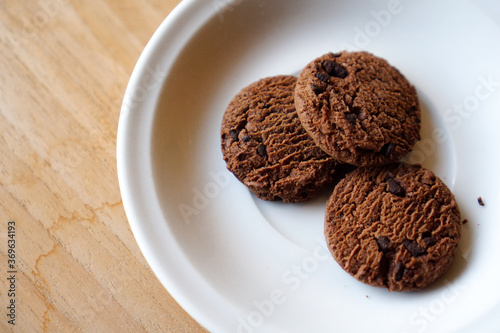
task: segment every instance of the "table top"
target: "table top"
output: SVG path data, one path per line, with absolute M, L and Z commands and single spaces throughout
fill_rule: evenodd
M 176 302 L 163 287 L 144 259 L 129 226 L 121 200 L 116 171 L 116 135 L 121 103 L 129 77 L 141 52 L 154 31 L 180 0 L 71 1 L 67 0 L 21 1 L 0 0 L 0 197 L 1 309 L 0 331 L 31 332 L 206 332 Z

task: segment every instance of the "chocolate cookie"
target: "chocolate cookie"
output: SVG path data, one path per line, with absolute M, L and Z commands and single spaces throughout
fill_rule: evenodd
M 298 79 L 295 95 L 297 112 L 303 125 L 319 147 L 339 161 L 359 166 L 378 166 L 394 162 L 411 150 L 416 141 L 420 140 L 420 111 L 418 97 L 415 89 L 398 70 L 382 59 L 365 52 L 343 52 L 335 54 L 329 53 L 314 60 L 303 69 Z
M 277 76 L 263 79 L 251 84 L 239 92 L 230 103 L 224 114 L 221 129 L 221 143 L 223 156 L 229 170 L 255 194 L 265 200 L 283 200 L 283 202 L 298 202 L 307 200 L 332 183 L 337 162 L 318 147 L 303 128 L 296 113 L 294 101 L 295 76 Z
M 450 268 L 461 234 L 461 215 L 453 195 L 445 184 L 431 171 L 420 166 L 401 163 L 381 167 L 359 168 L 349 174 L 338 183 L 327 203 L 325 219 L 325 235 L 329 249 L 334 258 L 343 269 L 360 281 L 373 286 L 386 287 L 391 291 L 409 291 L 426 287 Z

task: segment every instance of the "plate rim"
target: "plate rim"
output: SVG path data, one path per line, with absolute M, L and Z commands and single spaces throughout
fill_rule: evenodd
M 220 309 L 227 305 L 225 300 L 208 284 L 187 259 L 179 247 L 175 238 L 170 234 L 163 235 L 170 243 L 167 260 L 165 254 L 160 255 L 154 246 L 150 242 L 153 235 L 145 231 L 140 222 L 145 216 L 152 217 L 151 215 L 161 216 L 159 209 L 150 215 L 143 211 L 137 201 L 144 201 L 138 193 L 133 193 L 133 176 L 137 175 L 137 166 L 130 163 L 138 158 L 130 152 L 130 145 L 138 143 L 130 143 L 130 131 L 134 130 L 135 120 L 140 117 L 146 103 L 157 104 L 162 90 L 162 83 L 157 88 L 148 92 L 147 99 L 138 93 L 137 87 L 144 86 L 144 75 L 152 75 L 150 70 L 159 70 L 153 67 L 157 62 L 154 56 L 159 56 L 162 62 L 169 62 L 171 67 L 176 56 L 171 56 L 170 61 L 164 59 L 160 57 L 164 50 L 167 39 L 176 40 L 179 45 L 189 41 L 191 33 L 197 31 L 193 27 L 201 26 L 203 22 L 203 16 L 210 12 L 203 1 L 195 0 L 182 0 L 167 16 L 153 34 L 140 55 L 129 79 L 122 102 L 118 123 L 116 144 L 117 168 L 118 181 L 124 209 L 132 232 L 142 254 L 151 269 L 162 285 L 177 303 L 200 325 L 210 331 L 220 331 L 226 328 L 220 325 L 228 318 L 213 304 L 218 303 Z M 188 278 L 183 279 L 184 286 L 188 282 L 193 288 L 189 291 L 179 285 L 179 279 L 168 273 L 178 270 L 180 266 L 187 273 Z M 149 175 L 142 174 L 146 181 L 153 181 L 153 168 L 149 159 L 145 159 L 147 164 L 146 171 L 150 171 Z M 144 121 L 152 124 L 155 113 L 150 111 L 149 118 Z M 151 145 L 147 145 L 150 151 L 143 151 L 144 156 L 151 156 Z M 168 261 L 170 270 L 161 265 L 161 261 Z M 202 290 L 206 294 L 202 297 L 197 290 Z M 206 305 L 210 305 L 210 314 L 206 310 Z M 213 295 L 220 297 L 214 302 Z M 153 126 L 145 131 L 152 132 Z M 147 189 L 156 190 L 154 186 Z M 183 50 L 180 48 L 172 53 Z M 163 74 L 163 68 L 158 71 Z M 169 48 L 174 48 L 172 43 Z M 149 199 L 154 199 L 150 194 Z

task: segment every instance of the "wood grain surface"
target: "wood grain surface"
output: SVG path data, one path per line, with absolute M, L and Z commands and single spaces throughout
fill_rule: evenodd
M 121 103 L 129 77 L 140 54 L 149 39 L 161 22 L 180 1 L 176 0 L 86 0 L 30 0 L 22 1 L 0 0 L 0 254 L 0 313 L 0 332 L 205 332 L 203 328 L 192 319 L 165 290 L 147 264 L 131 232 L 121 201 L 116 168 L 116 134 Z

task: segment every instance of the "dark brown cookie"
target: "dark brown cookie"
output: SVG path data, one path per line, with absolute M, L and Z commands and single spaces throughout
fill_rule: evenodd
M 256 195 L 265 200 L 282 200 L 286 202 L 298 202 L 307 200 L 332 183 L 334 172 L 337 162 L 318 147 L 305 131 L 298 118 L 295 108 L 293 95 L 297 77 L 291 76 L 277 76 L 259 80 L 240 91 L 229 104 L 223 117 L 221 129 L 221 142 L 222 152 L 228 169 Z
M 386 287 L 392 291 L 407 291 L 416 290 L 427 286 L 449 269 L 461 236 L 461 215 L 453 195 L 446 185 L 431 171 L 420 166 L 401 163 L 380 167 L 360 168 L 350 173 L 338 183 L 327 203 L 325 219 L 325 235 L 329 249 L 337 263 L 346 271 L 360 281 L 373 286 Z
M 385 60 L 364 52 L 342 52 L 337 54 L 329 53 L 316 59 L 307 65 L 300 74 L 296 87 L 295 97 L 297 112 L 303 125 L 319 147 L 339 161 L 359 166 L 377 166 L 394 162 L 411 150 L 416 141 L 420 140 L 420 109 L 416 90 L 397 69 L 388 64 Z

